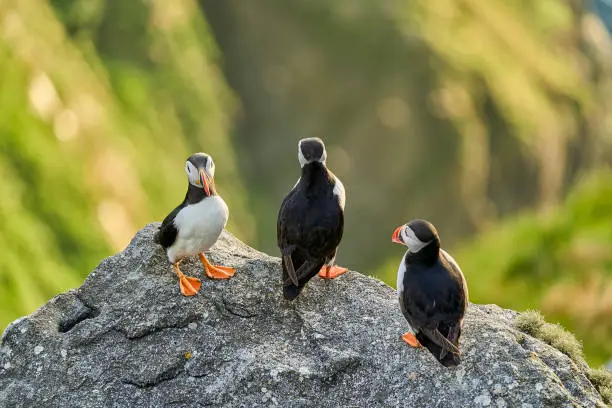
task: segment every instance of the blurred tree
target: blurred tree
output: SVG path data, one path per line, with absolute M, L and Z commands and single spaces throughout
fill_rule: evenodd
M 600 17 L 602 21 L 605 25 L 608 31 L 612 34 L 612 1 L 608 0 L 594 0 L 592 6 L 594 10 Z
M 510 283 L 520 288 L 533 284 L 532 275 L 553 276 L 537 286 L 542 290 L 571 274 L 564 263 L 547 261 L 547 253 L 578 230 L 536 228 L 531 241 L 508 240 L 507 258 L 518 262 L 507 282 L 480 278 L 489 272 L 485 267 L 471 272 L 493 250 L 484 244 L 496 233 L 496 220 L 503 219 L 514 229 L 510 215 L 528 208 L 538 209 L 524 227 L 557 208 L 580 175 L 593 171 L 610 161 L 611 124 L 610 105 L 610 38 L 583 0 L 504 1 L 438 0 L 372 2 L 350 0 L 329 2 L 304 0 L 255 2 L 200 0 L 225 58 L 224 72 L 243 103 L 236 130 L 237 149 L 250 192 L 251 207 L 259 220 L 258 241 L 265 251 L 276 252 L 274 229 L 277 207 L 300 173 L 294 152 L 298 138 L 317 135 L 327 140 L 330 166 L 343 180 L 347 190 L 346 229 L 338 261 L 362 271 L 377 267 L 377 275 L 393 285 L 400 255 L 389 242 L 394 227 L 415 217 L 430 218 L 440 229 L 445 247 L 463 246 L 473 232 L 484 231 L 484 237 L 460 253 L 475 254 L 465 263 L 473 282 L 473 299 L 515 307 L 539 307 L 545 298 L 530 291 L 505 290 Z M 588 356 L 598 362 L 611 351 L 601 346 L 611 335 L 606 329 L 590 340 L 593 327 L 570 322 L 567 312 L 551 314 L 578 330 L 587 343 Z M 538 256 L 524 257 L 514 245 L 533 249 Z M 610 268 L 600 278 L 607 283 Z
M 339 261 L 363 271 L 376 266 L 392 252 L 385 243 L 396 225 L 415 217 L 429 218 L 442 228 L 450 244 L 494 222 L 497 218 L 529 206 L 545 207 L 560 202 L 579 171 L 596 167 L 609 152 L 609 105 L 606 96 L 611 88 L 597 23 L 581 3 L 560 0 L 524 1 L 429 0 L 376 2 L 347 0 L 331 2 L 302 0 L 257 2 L 200 0 L 223 53 L 228 81 L 240 96 L 244 106 L 236 130 L 239 161 L 252 192 L 250 205 L 259 220 L 258 241 L 265 250 L 275 252 L 274 224 L 278 205 L 299 174 L 295 153 L 298 138 L 319 135 L 328 142 L 330 167 L 343 179 L 348 192 L 346 232 L 339 254 Z
M 608 170 L 593 174 L 581 180 L 562 206 L 552 209 L 545 214 L 527 214 L 505 221 L 499 226 L 485 233 L 474 242 L 460 247 L 455 255 L 465 271 L 470 287 L 473 301 L 481 303 L 496 303 L 519 309 L 532 308 L 534 304 L 538 304 L 543 313 L 551 318 L 562 322 L 584 340 L 585 351 L 591 362 L 601 364 L 608 360 L 612 354 L 612 260 L 612 171 Z

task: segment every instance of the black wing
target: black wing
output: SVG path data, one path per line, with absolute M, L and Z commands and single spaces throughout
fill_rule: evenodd
M 155 241 L 163 247 L 166 248 L 170 247 L 175 241 L 178 233 L 178 231 L 174 223 L 174 220 L 179 211 L 184 207 L 184 204 L 181 204 L 170 213 L 163 221 L 155 237 Z
M 296 189 L 294 187 L 283 200 L 279 212 L 277 219 L 277 245 L 281 250 L 288 245 L 287 240 L 286 233 L 287 203 L 292 201 L 296 193 Z
M 447 265 L 451 270 L 452 274 L 457 280 L 460 285 L 463 296 L 463 314 L 467 309 L 469 301 L 469 293 L 467 283 L 463 274 L 459 266 L 452 256 L 442 249 L 440 249 L 440 252 L 442 263 Z
M 344 221 L 342 210 L 334 197 L 308 197 L 300 192 L 298 188 L 294 188 L 283 201 L 279 213 L 277 223 L 277 242 L 283 259 L 283 272 L 282 276 L 285 298 L 291 300 L 295 298 L 310 279 L 317 274 L 326 261 L 333 258 L 342 237 Z M 314 216 L 310 208 L 312 200 L 316 200 L 317 212 L 318 216 Z
M 465 308 L 465 299 L 461 280 L 435 273 L 410 274 L 406 273 L 405 277 L 403 297 L 404 308 L 417 328 L 436 328 L 441 324 L 451 324 L 460 320 L 463 316 Z
M 444 365 L 455 365 L 459 363 L 459 357 L 458 342 L 461 331 L 461 323 L 467 306 L 467 302 L 464 282 L 460 273 L 448 267 L 447 262 L 440 261 L 437 267 L 423 273 L 411 274 L 405 274 L 404 291 L 401 301 L 406 318 L 414 329 L 418 330 L 417 339 L 424 346 Z

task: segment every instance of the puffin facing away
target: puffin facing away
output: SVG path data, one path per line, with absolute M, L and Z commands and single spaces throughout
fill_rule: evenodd
M 321 278 L 332 279 L 344 273 L 348 270 L 334 265 L 336 251 L 343 235 L 345 192 L 342 183 L 326 166 L 326 151 L 323 141 L 318 138 L 306 138 L 298 142 L 298 157 L 301 167 L 301 177 L 282 202 L 277 221 L 277 242 L 281 252 L 283 273 L 282 274 L 284 297 L 288 300 L 295 299 L 309 280 L 318 273 Z
M 400 308 L 410 327 L 410 331 L 402 336 L 403 341 L 414 347 L 425 346 L 443 366 L 454 366 L 460 363 L 459 339 L 461 332 L 463 318 L 468 305 L 468 293 L 467 284 L 460 268 L 451 256 L 441 248 L 438 233 L 432 224 L 424 220 L 415 220 L 399 227 L 393 232 L 392 241 L 407 246 L 408 249 L 401 262 L 398 270 L 397 285 Z
M 183 257 L 198 254 L 208 277 L 212 279 L 229 279 L 235 274 L 235 268 L 220 266 L 212 266 L 203 253 L 212 247 L 220 235 L 227 222 L 229 213 L 226 203 L 216 192 L 214 181 L 215 166 L 212 157 L 204 153 L 195 153 L 187 159 L 185 170 L 188 178 L 188 188 L 184 201 L 177 207 L 164 219 L 155 239 L 166 251 L 168 258 L 179 278 L 180 289 L 182 294 L 186 296 L 192 296 L 197 293 L 201 285 L 201 281 L 197 278 L 185 276 L 180 270 L 178 265 Z

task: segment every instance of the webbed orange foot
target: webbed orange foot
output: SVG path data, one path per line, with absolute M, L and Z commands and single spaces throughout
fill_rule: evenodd
M 179 282 L 181 293 L 185 296 L 194 296 L 199 290 L 201 286 L 201 282 L 199 278 L 183 276 Z
M 415 348 L 421 348 L 422 346 L 415 336 L 412 332 L 408 332 L 403 335 L 402 336 L 402 340 L 411 346 Z
M 194 296 L 199 290 L 201 286 L 201 282 L 199 278 L 185 276 L 180 270 L 178 266 L 178 262 L 173 265 L 173 266 L 179 278 L 179 285 L 181 293 L 185 296 Z
M 202 252 L 199 255 L 201 261 L 205 268 L 205 272 L 207 276 L 211 279 L 229 279 L 233 277 L 235 273 L 235 268 L 226 266 L 212 265 L 206 258 Z
M 343 274 L 348 271 L 348 269 L 343 267 L 335 266 L 323 266 L 320 271 L 318 275 L 322 278 L 325 279 L 333 279 Z

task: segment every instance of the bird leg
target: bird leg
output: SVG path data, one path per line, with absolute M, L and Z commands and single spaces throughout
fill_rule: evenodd
M 333 265 L 324 265 L 321 269 L 319 273 L 319 277 L 326 279 L 333 279 L 343 274 L 349 270 L 346 268 Z
M 194 296 L 199 290 L 201 286 L 201 282 L 198 278 L 185 276 L 180 270 L 178 265 L 180 260 L 173 264 L 174 269 L 179 278 L 179 284 L 181 292 L 184 296 Z
M 411 346 L 415 348 L 421 348 L 422 346 L 413 333 L 409 331 L 403 335 L 402 336 L 402 340 Z
M 216 265 L 212 265 L 205 257 L 204 253 L 200 253 L 199 256 L 200 259 L 205 268 L 206 275 L 211 279 L 229 279 L 234 276 L 235 272 L 235 268 L 231 267 L 222 266 Z

